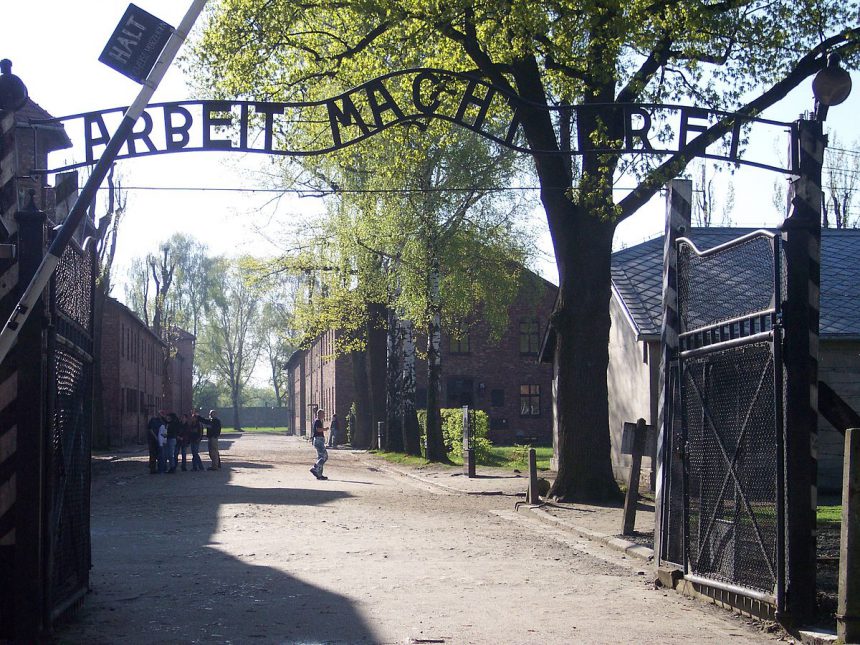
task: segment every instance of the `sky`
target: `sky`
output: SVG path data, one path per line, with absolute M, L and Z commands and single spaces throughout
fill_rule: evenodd
M 270 255 L 283 250 L 283 230 L 304 217 L 323 210 L 319 199 L 290 197 L 274 201 L 271 193 L 166 190 L 171 187 L 265 188 L 265 175 L 273 162 L 266 156 L 201 152 L 133 159 L 119 162 L 118 169 L 125 186 L 129 187 L 127 213 L 120 231 L 115 274 L 121 279 L 133 258 L 147 254 L 176 231 L 192 235 L 206 244 L 212 253 Z M 99 62 L 98 57 L 128 4 L 126 0 L 32 0 L 4 3 L 0 21 L 0 58 L 11 58 L 14 72 L 27 84 L 31 98 L 55 117 L 128 105 L 138 93 L 140 86 Z M 776 226 L 784 218 L 772 204 L 773 184 L 786 181 L 777 173 L 745 167 L 735 171 L 721 163 L 715 188 L 718 199 L 727 193 L 728 180 L 734 184 L 735 204 L 730 216 L 736 226 Z M 660 196 L 619 226 L 615 247 L 629 246 L 663 233 L 665 206 Z M 855 91 L 843 105 L 831 108 L 827 128 L 837 133 L 841 146 L 849 147 L 860 138 L 860 76 L 853 74 Z M 553 281 L 557 280 L 550 242 L 541 210 L 537 208 L 522 215 L 533 227 L 540 252 L 537 270 Z M 809 80 L 764 117 L 789 122 L 814 106 Z M 182 100 L 193 97 L 178 66 L 172 66 L 151 102 Z M 191 2 L 172 0 L 137 0 L 136 4 L 176 27 Z M 788 137 L 768 135 L 751 142 L 760 155 L 784 156 Z M 121 290 L 112 295 L 124 299 Z

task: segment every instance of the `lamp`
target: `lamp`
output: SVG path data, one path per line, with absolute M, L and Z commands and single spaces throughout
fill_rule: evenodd
M 813 80 L 812 87 L 813 93 L 816 100 L 816 119 L 823 122 L 826 118 L 828 107 L 840 104 L 846 100 L 852 90 L 852 83 L 850 74 L 839 66 L 842 56 L 835 52 L 828 55 L 826 67 L 819 71 Z

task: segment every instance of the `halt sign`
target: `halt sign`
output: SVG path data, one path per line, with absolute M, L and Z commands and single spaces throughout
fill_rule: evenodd
M 138 83 L 143 84 L 156 62 L 174 29 L 170 25 L 133 4 L 129 4 L 123 16 L 104 49 L 98 60 Z

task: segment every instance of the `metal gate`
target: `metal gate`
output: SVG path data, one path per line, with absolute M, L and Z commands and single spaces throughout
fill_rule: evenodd
M 784 586 L 785 484 L 783 370 L 781 356 L 781 286 L 783 282 L 780 237 L 760 230 L 702 253 L 685 237 L 677 241 L 677 286 L 678 344 L 675 359 L 669 366 L 664 454 L 666 466 L 661 559 L 679 564 L 688 580 L 768 603 L 779 611 L 783 606 Z
M 79 248 L 73 241 L 65 250 L 51 284 L 51 325 L 48 338 L 48 364 L 46 434 L 46 505 L 48 516 L 47 530 L 46 595 L 48 620 L 52 622 L 76 603 L 88 591 L 91 560 L 90 539 L 90 478 L 93 388 L 93 317 L 95 264 L 92 251 Z

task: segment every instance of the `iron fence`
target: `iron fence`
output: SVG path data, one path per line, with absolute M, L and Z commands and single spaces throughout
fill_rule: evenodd
M 751 596 L 781 608 L 784 594 L 784 414 L 783 369 L 780 357 L 780 308 L 783 273 L 779 238 L 760 230 L 704 252 L 683 237 L 678 242 L 678 312 L 680 325 L 673 379 L 669 445 L 672 454 L 668 483 L 666 535 L 663 558 L 682 565 L 690 579 Z

